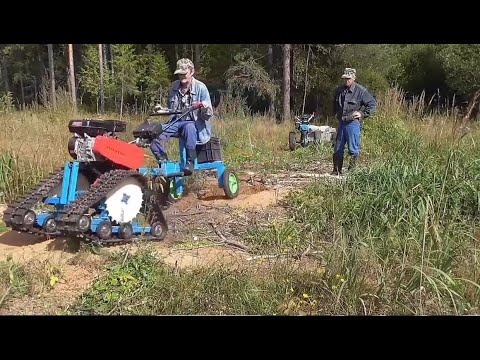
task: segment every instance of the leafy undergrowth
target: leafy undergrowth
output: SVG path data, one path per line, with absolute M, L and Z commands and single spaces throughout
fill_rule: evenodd
M 63 273 L 63 269 L 59 264 L 55 264 L 48 260 L 42 261 L 33 259 L 25 263 L 15 262 L 10 258 L 5 261 L 0 261 L 0 308 L 9 300 L 26 296 L 35 297 L 51 290 L 57 284 Z
M 232 269 L 223 266 L 203 267 L 186 270 L 173 269 L 162 262 L 151 248 L 143 248 L 133 256 L 126 251 L 115 254 L 106 272 L 80 297 L 77 303 L 70 308 L 69 314 L 101 314 L 142 315 L 160 314 L 165 315 L 206 315 L 271 315 L 349 313 L 338 298 L 346 281 L 340 274 L 330 273 L 322 267 L 318 267 L 316 271 L 307 271 L 280 263 L 259 277 L 259 270 L 255 266 Z

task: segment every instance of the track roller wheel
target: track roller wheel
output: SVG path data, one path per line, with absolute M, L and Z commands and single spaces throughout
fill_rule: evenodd
M 23 225 L 26 227 L 32 227 L 34 224 L 36 220 L 36 214 L 34 211 L 30 210 L 26 212 L 23 219 Z
M 107 220 L 103 220 L 97 227 L 96 232 L 97 236 L 103 240 L 107 240 L 111 238 L 112 234 L 112 225 L 110 221 Z
M 132 238 L 134 234 L 132 225 L 129 223 L 124 223 L 120 225 L 118 236 L 123 239 L 127 240 Z
M 53 215 L 49 215 L 45 220 L 43 224 L 43 229 L 49 234 L 55 233 L 57 228 L 57 224 Z
M 167 233 L 167 229 L 166 225 L 162 222 L 161 221 L 157 221 L 151 224 L 151 228 L 150 235 L 154 238 L 159 240 L 163 240 L 165 237 Z
M 78 221 L 77 226 L 80 232 L 85 232 L 89 230 L 91 226 L 91 218 L 87 215 L 82 215 Z

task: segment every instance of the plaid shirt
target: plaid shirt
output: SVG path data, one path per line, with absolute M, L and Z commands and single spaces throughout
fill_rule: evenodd
M 168 107 L 172 109 L 183 109 L 190 106 L 195 102 L 201 102 L 209 104 L 208 111 L 204 108 L 193 111 L 188 119 L 194 120 L 197 131 L 197 144 L 205 144 L 210 140 L 211 134 L 211 125 L 210 120 L 213 115 L 212 107 L 209 93 L 206 85 L 202 82 L 194 78 L 192 78 L 191 88 L 184 94 L 181 93 L 180 88 L 180 81 L 176 80 L 172 84 L 168 100 Z

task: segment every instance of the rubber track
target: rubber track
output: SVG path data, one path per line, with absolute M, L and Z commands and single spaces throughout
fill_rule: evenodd
M 56 218 L 57 222 L 57 228 L 62 232 L 72 235 L 78 236 L 97 244 L 106 245 L 118 245 L 144 239 L 152 240 L 155 238 L 149 235 L 139 236 L 128 239 L 124 239 L 116 237 L 117 234 L 113 234 L 111 239 L 105 240 L 98 237 L 95 233 L 87 232 L 83 233 L 78 230 L 77 223 L 81 216 L 86 213 L 106 196 L 108 192 L 114 188 L 120 183 L 129 177 L 135 177 L 143 182 L 147 180 L 137 172 L 132 170 L 112 170 L 100 176 L 87 192 L 59 211 Z M 164 219 L 160 209 L 158 209 L 160 218 Z
M 30 210 L 50 192 L 53 188 L 61 183 L 63 179 L 64 168 L 62 167 L 52 173 L 38 184 L 30 193 L 26 195 L 20 200 L 8 206 L 3 215 L 3 220 L 5 225 L 15 230 L 41 235 L 48 234 L 42 229 L 33 227 L 29 228 L 17 225 L 17 220 L 19 224 L 23 224 L 23 216 Z

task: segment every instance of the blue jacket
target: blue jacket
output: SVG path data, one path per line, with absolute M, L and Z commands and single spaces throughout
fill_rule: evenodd
M 208 142 L 211 136 L 211 124 L 209 120 L 212 118 L 213 114 L 212 106 L 210 96 L 206 85 L 202 82 L 192 77 L 191 96 L 192 94 L 192 103 L 197 102 L 207 103 L 210 108 L 201 108 L 192 112 L 193 118 L 197 131 L 197 144 L 202 145 Z M 177 80 L 172 83 L 168 99 L 168 108 L 175 109 L 180 107 L 179 95 L 180 81 Z
M 362 113 L 362 118 L 367 118 L 374 114 L 376 110 L 376 101 L 373 96 L 369 93 L 365 87 L 357 83 L 353 83 L 350 89 L 346 90 L 345 86 L 341 86 L 336 89 L 334 103 L 334 112 L 336 117 L 339 121 L 348 119 L 354 111 L 358 111 Z

